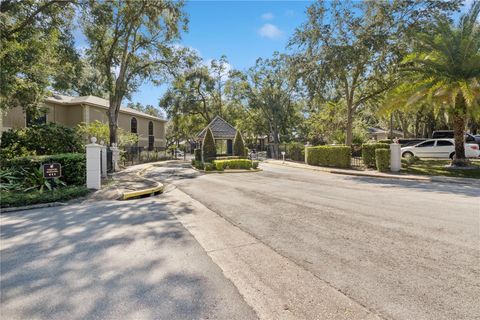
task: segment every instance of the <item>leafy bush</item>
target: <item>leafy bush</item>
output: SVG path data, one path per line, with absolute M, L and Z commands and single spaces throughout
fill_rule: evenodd
M 412 157 L 406 159 L 404 158 L 401 159 L 403 165 L 408 168 L 410 166 L 420 161 L 420 158 L 416 156 L 412 156 Z
M 291 142 L 286 145 L 286 157 L 292 160 L 297 161 L 305 161 L 305 146 L 301 143 L 295 142 Z
M 377 143 L 381 143 L 390 144 L 392 143 L 392 140 L 388 139 L 382 139 L 377 141 L 379 142 Z
M 204 163 L 200 161 L 195 160 L 195 165 L 194 163 L 195 168 L 200 169 L 198 170 L 203 170 L 204 168 Z
M 201 153 L 203 151 L 199 148 L 195 149 L 194 150 L 194 156 L 195 160 L 199 161 L 203 160 L 202 159 Z
M 244 159 L 234 159 L 230 160 L 214 160 L 213 163 L 215 166 L 216 170 L 221 171 L 225 169 L 248 169 L 252 168 L 252 163 L 250 160 Z
M 246 155 L 245 151 L 245 147 L 243 139 L 241 134 L 239 130 L 237 130 L 236 133 L 233 144 L 233 155 L 238 156 L 244 156 Z
M 390 149 L 375 149 L 375 154 L 376 166 L 377 170 L 383 172 L 388 171 L 390 164 Z
M 384 149 L 389 148 L 389 145 L 388 145 L 384 143 L 367 143 L 362 145 L 362 155 L 363 163 L 368 167 L 372 167 L 373 169 L 376 165 L 375 156 L 375 150 L 378 149 Z
M 90 139 L 92 137 L 96 137 L 98 142 L 103 141 L 108 145 L 109 139 L 110 139 L 109 132 L 109 124 L 105 123 L 96 120 L 87 124 L 85 123 L 78 124 L 78 128 L 79 132 L 85 135 Z M 138 135 L 134 133 L 130 133 L 119 127 L 117 130 L 117 143 L 119 147 L 121 147 L 133 145 L 138 142 Z
M 29 205 L 40 203 L 46 203 L 60 201 L 64 201 L 83 196 L 87 195 L 90 191 L 84 186 L 72 186 L 59 189 L 48 191 L 41 192 L 37 190 L 33 190 L 28 192 L 0 192 L 1 202 L 0 200 L 0 205 L 2 208 L 9 207 L 13 207 Z
M 252 163 L 252 167 L 253 169 L 257 169 L 259 164 L 259 161 L 253 161 Z
M 1 154 L 2 160 L 10 159 L 16 157 L 22 156 L 43 155 L 47 155 L 65 153 L 77 153 L 84 152 L 83 143 L 83 139 L 81 135 L 77 130 L 53 123 L 49 123 L 18 129 L 11 129 L 2 133 L 0 146 L 2 150 Z
M 204 170 L 207 171 L 213 171 L 214 167 L 215 166 L 211 163 L 204 163 Z
M 305 156 L 307 164 L 314 165 L 339 167 L 344 168 L 350 167 L 351 159 L 351 148 L 348 146 L 317 146 L 315 147 L 310 147 L 306 148 L 306 156 Z
M 213 159 L 211 160 L 226 160 L 241 159 L 245 159 L 248 157 L 244 156 L 218 156 L 220 157 L 216 157 Z
M 203 159 L 212 159 L 216 157 L 216 147 L 214 139 L 213 134 L 210 128 L 207 128 L 202 145 Z
M 195 162 L 196 160 L 195 159 L 191 159 L 191 165 L 195 166 Z
M 36 170 L 39 170 L 42 164 L 51 163 L 59 163 L 62 168 L 62 177 L 59 179 L 69 185 L 84 185 L 86 177 L 86 161 L 85 154 L 75 153 L 67 153 L 65 154 L 61 154 L 45 156 L 41 156 L 19 157 L 7 160 L 8 161 L 2 161 L 1 166 L 2 169 L 14 172 L 16 176 L 24 178 L 25 173 L 32 173 Z

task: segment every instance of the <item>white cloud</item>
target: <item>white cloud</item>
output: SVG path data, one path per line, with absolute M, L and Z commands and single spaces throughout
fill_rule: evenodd
M 262 14 L 261 17 L 263 20 L 272 20 L 274 17 L 273 13 L 269 12 Z
M 260 36 L 272 39 L 276 39 L 282 36 L 283 33 L 282 32 L 278 27 L 272 24 L 266 23 L 268 24 L 264 24 L 258 31 L 258 32 Z

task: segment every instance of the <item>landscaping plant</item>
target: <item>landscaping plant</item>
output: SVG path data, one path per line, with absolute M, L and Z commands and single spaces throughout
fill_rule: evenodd
M 331 166 L 335 167 L 346 168 L 350 167 L 351 161 L 351 148 L 348 146 L 318 146 L 314 147 L 306 147 L 306 163 L 310 165 L 325 166 Z
M 236 133 L 234 140 L 233 147 L 233 155 L 236 156 L 245 156 L 248 154 L 245 154 L 245 147 L 244 143 L 243 138 L 239 130 L 237 130 Z
M 63 153 L 80 153 L 84 151 L 81 134 L 77 130 L 53 123 L 35 125 L 19 129 L 11 129 L 2 133 L 0 146 L 1 150 L 2 160 L 10 159 L 15 157 L 39 155 L 49 155 Z
M 362 145 L 362 158 L 364 165 L 368 167 L 374 168 L 376 167 L 375 152 L 376 149 L 384 149 L 389 148 L 389 145 L 385 143 L 366 143 Z
M 208 162 L 216 157 L 216 148 L 213 134 L 210 128 L 208 127 L 205 134 L 202 146 L 202 150 L 203 160 L 204 162 Z
M 375 149 L 375 157 L 377 171 L 384 172 L 388 171 L 390 164 L 390 149 Z

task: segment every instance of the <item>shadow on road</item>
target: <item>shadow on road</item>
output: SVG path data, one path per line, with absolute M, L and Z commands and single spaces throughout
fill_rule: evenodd
M 348 176 L 346 179 L 359 182 L 381 185 L 387 188 L 396 188 L 400 187 L 410 189 L 414 189 L 421 192 L 431 192 L 449 194 L 459 194 L 471 197 L 480 197 L 480 189 L 474 185 L 465 185 L 454 183 L 430 182 L 421 182 L 409 180 L 400 180 L 354 176 Z
M 103 318 L 167 318 L 172 319 L 201 318 L 204 310 L 201 302 L 207 290 L 205 276 L 202 272 L 183 272 L 172 265 L 168 250 L 189 251 L 194 241 L 186 229 L 163 209 L 169 204 L 145 200 L 137 203 L 109 202 L 98 208 L 96 203 L 74 206 L 15 212 L 3 215 L 1 229 L 1 292 L 2 314 L 25 319 L 30 318 L 84 319 Z M 160 254 L 151 252 L 164 247 Z M 183 207 L 184 214 L 190 210 Z

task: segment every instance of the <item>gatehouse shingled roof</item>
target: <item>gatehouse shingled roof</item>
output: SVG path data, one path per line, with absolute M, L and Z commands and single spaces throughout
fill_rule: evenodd
M 203 139 L 205 135 L 206 131 L 209 126 L 211 130 L 215 139 L 234 139 L 234 138 L 236 134 L 236 129 L 222 118 L 220 116 L 216 116 L 210 123 L 207 127 L 206 127 L 197 135 L 197 139 Z

